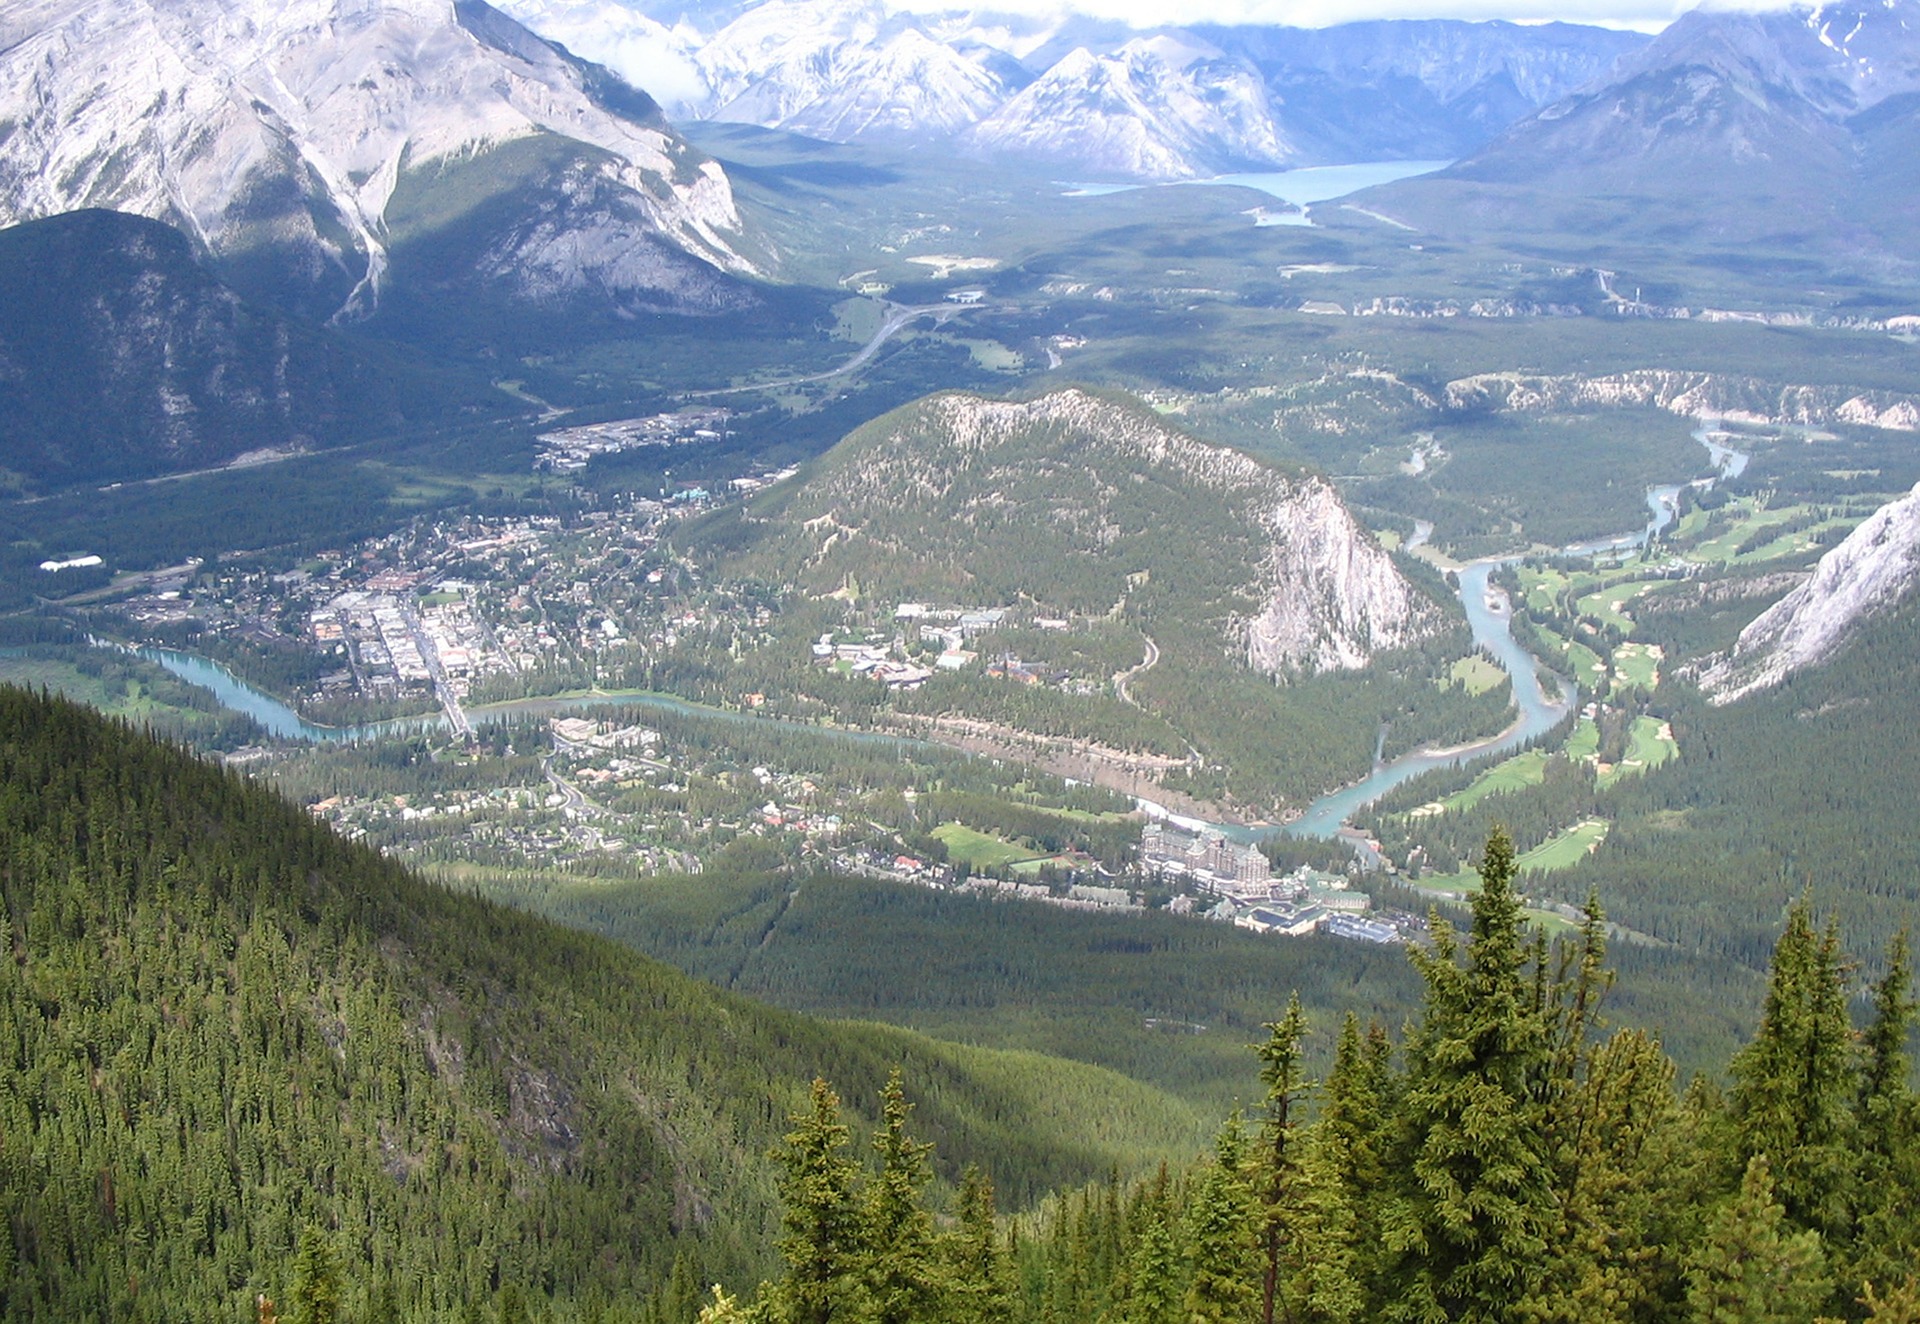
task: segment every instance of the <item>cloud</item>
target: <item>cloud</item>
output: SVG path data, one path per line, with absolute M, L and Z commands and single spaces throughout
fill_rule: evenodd
M 504 0 L 499 7 L 543 36 L 565 46 L 578 56 L 608 66 L 634 86 L 646 89 L 668 111 L 702 101 L 708 93 L 705 80 L 690 54 L 699 37 L 692 33 L 670 29 L 642 13 L 637 3 L 608 3 L 604 0 Z

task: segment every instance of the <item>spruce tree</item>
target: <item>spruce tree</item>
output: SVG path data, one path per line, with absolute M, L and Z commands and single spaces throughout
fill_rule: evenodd
M 1873 1324 L 1920 1324 L 1920 1277 L 1910 1272 L 1903 1282 L 1883 1293 L 1871 1282 L 1865 1283 L 1859 1302 L 1866 1310 L 1866 1318 Z
M 1387 1211 L 1382 1239 L 1394 1259 L 1382 1311 L 1388 1318 L 1421 1322 L 1505 1320 L 1514 1303 L 1531 1297 L 1540 1283 L 1551 1223 L 1551 1170 L 1546 1159 L 1541 1094 L 1550 1056 L 1538 991 L 1526 968 L 1531 947 L 1524 940 L 1511 839 L 1497 827 L 1487 842 L 1464 963 L 1452 928 L 1436 915 L 1433 952 L 1412 954 L 1427 985 L 1425 1015 L 1410 1043 L 1398 1157 L 1399 1188 Z
M 1767 1158 L 1774 1189 L 1789 1218 L 1841 1245 L 1849 1236 L 1850 1214 L 1855 1198 L 1854 1107 L 1859 1087 L 1836 927 L 1816 932 L 1809 904 L 1803 899 L 1791 908 L 1785 929 L 1775 948 L 1761 1024 L 1754 1040 L 1739 1052 L 1732 1063 L 1731 1115 L 1740 1164 L 1762 1154 Z
M 1862 1038 L 1862 1068 L 1856 1109 L 1859 1165 L 1853 1220 L 1855 1239 L 1849 1272 L 1850 1281 L 1896 1286 L 1920 1259 L 1920 1209 L 1916 1209 L 1916 1192 L 1920 1192 L 1920 1103 L 1913 1090 L 1906 1046 L 1915 1018 L 1908 934 L 1901 932 L 1889 949 L 1886 973 L 1873 989 L 1873 1016 Z
M 1705 1239 L 1690 1258 L 1686 1272 L 1688 1324 L 1810 1324 L 1830 1289 L 1820 1237 L 1815 1231 L 1794 1228 L 1775 1196 L 1768 1161 L 1763 1155 L 1749 1160 L 1739 1193 L 1712 1219 Z
M 1016 1295 L 1008 1255 L 999 1238 L 993 1184 L 971 1163 L 963 1172 L 958 1201 L 958 1229 L 945 1241 L 950 1296 L 949 1317 L 955 1324 L 1011 1324 L 1016 1312 Z
M 1553 1221 L 1540 1289 L 1516 1312 L 1528 1319 L 1556 1324 L 1597 1324 L 1643 1318 L 1670 1286 L 1674 1268 L 1662 1254 L 1662 1247 L 1684 1230 L 1675 1219 L 1685 1211 L 1690 1192 L 1683 1188 L 1693 1166 L 1673 1090 L 1674 1067 L 1667 1055 L 1643 1031 L 1619 1031 L 1584 1059 L 1584 1069 L 1553 1109 L 1548 1136 L 1553 1173 Z
M 1307 1134 L 1302 1169 L 1302 1241 L 1296 1291 L 1306 1320 L 1339 1324 L 1364 1316 L 1368 1289 L 1378 1257 L 1378 1204 L 1384 1180 L 1384 1149 L 1391 1125 L 1388 1061 L 1391 1049 L 1384 1032 L 1376 1023 L 1363 1039 L 1357 1016 L 1347 1015 L 1326 1082 L 1323 1113 Z
M 1256 1160 L 1256 1195 L 1260 1205 L 1261 1317 L 1263 1324 L 1270 1324 L 1285 1311 L 1284 1301 L 1297 1221 L 1294 1205 L 1300 1162 L 1297 1139 L 1298 1122 L 1295 1106 L 1304 1084 L 1300 1046 L 1309 1030 L 1296 991 L 1281 1021 L 1266 1024 L 1270 1038 L 1257 1048 L 1266 1100 L 1260 1147 Z
M 1140 1206 L 1127 1260 L 1127 1292 L 1124 1316 L 1125 1324 L 1177 1324 L 1182 1295 L 1180 1288 L 1180 1257 L 1174 1234 L 1168 1174 L 1163 1165 L 1155 1184 L 1146 1192 Z
M 938 1311 L 940 1288 L 934 1261 L 934 1232 L 932 1218 L 922 1203 L 922 1193 L 932 1176 L 926 1157 L 933 1146 L 912 1140 L 905 1129 L 912 1105 L 905 1100 L 900 1069 L 896 1067 L 890 1074 L 882 1098 L 882 1125 L 872 1141 L 881 1167 L 867 1189 L 860 1267 L 865 1299 L 862 1315 L 876 1324 L 908 1324 L 933 1318 Z
M 696 1324 L 756 1324 L 759 1316 L 757 1311 L 741 1304 L 737 1298 L 726 1292 L 716 1283 L 711 1289 L 711 1298 L 701 1308 L 696 1318 Z
M 310 1224 L 301 1232 L 294 1260 L 291 1286 L 282 1318 L 289 1324 L 336 1324 L 340 1317 L 341 1285 L 338 1267 L 330 1238 L 319 1226 Z
M 1188 1234 L 1192 1268 L 1185 1300 L 1185 1318 L 1192 1324 L 1251 1324 L 1257 1309 L 1256 1207 L 1246 1170 L 1246 1136 L 1237 1110 L 1218 1134 L 1213 1159 L 1201 1175 L 1188 1212 Z
M 840 1119 L 840 1100 L 824 1079 L 813 1080 L 810 1109 L 793 1115 L 794 1128 L 774 1155 L 783 1169 L 778 1187 L 785 1203 L 783 1233 L 777 1244 L 787 1267 L 786 1275 L 776 1284 L 773 1296 L 775 1315 L 784 1324 L 830 1324 L 851 1317 L 865 1227 L 856 1189 L 858 1166 L 847 1156 L 848 1130 Z

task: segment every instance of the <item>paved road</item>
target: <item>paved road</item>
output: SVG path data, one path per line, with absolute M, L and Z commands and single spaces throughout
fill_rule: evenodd
M 1115 674 L 1114 681 L 1116 696 L 1124 702 L 1139 706 L 1132 698 L 1128 690 L 1128 684 L 1135 677 L 1153 668 L 1159 662 L 1160 652 L 1154 640 L 1143 633 L 1145 652 L 1143 662 L 1125 672 Z
M 924 316 L 933 316 L 936 326 L 943 324 L 959 311 L 958 306 L 942 304 L 921 306 L 888 305 L 889 311 L 878 330 L 862 349 L 840 366 L 820 373 L 772 381 L 686 393 L 688 398 L 707 398 L 756 391 L 763 391 L 824 381 L 854 372 L 868 362 L 890 338 L 912 322 Z
M 437 648 L 416 612 L 409 603 L 403 607 L 403 616 L 418 652 L 428 668 L 434 689 L 444 711 L 450 728 L 455 735 L 464 740 L 473 738 L 473 728 L 455 692 L 440 660 Z
M 599 805 L 587 799 L 581 791 L 551 768 L 551 756 L 542 761 L 542 772 L 551 785 L 563 798 L 562 809 L 572 811 L 578 816 L 596 817 L 608 812 Z

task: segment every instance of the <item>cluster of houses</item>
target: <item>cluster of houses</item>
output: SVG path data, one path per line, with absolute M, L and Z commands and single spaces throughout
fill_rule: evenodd
M 1174 898 L 1168 909 L 1175 913 L 1204 913 L 1206 917 L 1264 933 L 1298 936 L 1319 932 L 1382 944 L 1404 940 L 1396 926 L 1366 916 L 1370 898 L 1349 889 L 1345 878 L 1303 867 L 1284 877 L 1276 876 L 1268 859 L 1254 846 L 1233 841 L 1214 831 L 1191 831 L 1157 820 L 1142 829 L 1141 869 L 1169 884 L 1193 889 Z
M 933 669 L 916 664 L 897 655 L 898 644 L 866 641 L 837 641 L 830 631 L 821 635 L 810 650 L 815 661 L 830 666 L 842 666 L 852 674 L 868 676 L 894 689 L 905 690 L 916 689 L 935 674 Z
M 640 418 L 622 419 L 561 429 L 538 435 L 541 451 L 534 468 L 563 473 L 584 469 L 594 456 L 645 447 L 669 447 L 723 439 L 730 416 L 726 409 L 692 409 Z
M 915 690 L 940 670 L 960 670 L 976 662 L 978 654 L 964 646 L 977 635 L 998 628 L 1008 616 L 1006 608 L 970 608 L 936 609 L 924 603 L 900 603 L 893 615 L 898 630 L 890 640 L 875 632 L 862 636 L 837 636 L 831 632 L 823 633 L 810 648 L 814 662 L 878 680 L 893 689 Z M 937 645 L 940 649 L 931 667 L 914 662 L 908 655 L 907 630 L 914 630 L 923 650 Z M 996 674 L 1034 681 L 1042 677 L 1028 675 L 1026 665 L 1010 659 Z

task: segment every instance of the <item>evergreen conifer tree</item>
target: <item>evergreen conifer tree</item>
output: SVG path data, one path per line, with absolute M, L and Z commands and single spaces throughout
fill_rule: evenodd
M 1530 1298 L 1540 1282 L 1551 1224 L 1551 1172 L 1545 1154 L 1542 1094 L 1550 1055 L 1538 987 L 1525 968 L 1534 950 L 1523 939 L 1521 903 L 1514 890 L 1514 851 L 1505 830 L 1495 829 L 1487 843 L 1464 964 L 1450 925 L 1434 917 L 1435 950 L 1412 957 L 1427 984 L 1425 1016 L 1410 1044 L 1397 1167 L 1401 1182 L 1384 1220 L 1383 1241 L 1396 1260 L 1385 1286 L 1384 1315 L 1417 1322 L 1505 1320 L 1515 1302 Z
M 701 1308 L 696 1318 L 696 1324 L 756 1324 L 757 1312 L 739 1302 L 737 1298 L 725 1292 L 718 1284 L 711 1287 L 711 1298 Z
M 1256 1178 L 1260 1214 L 1260 1249 L 1262 1270 L 1261 1313 L 1262 1324 L 1272 1324 L 1283 1312 L 1296 1218 L 1293 1209 L 1300 1163 L 1296 1132 L 1299 1126 L 1294 1107 L 1304 1084 L 1300 1048 L 1308 1030 L 1297 992 L 1280 1022 L 1268 1023 L 1269 1039 L 1257 1048 L 1266 1100 Z
M 1804 899 L 1793 906 L 1774 951 L 1765 1006 L 1756 1038 L 1734 1057 L 1730 1103 L 1739 1163 L 1764 1154 L 1779 1201 L 1795 1224 L 1818 1231 L 1832 1243 L 1843 1244 L 1849 1237 L 1850 1211 L 1855 1199 L 1854 1109 L 1859 1087 L 1836 927 L 1816 932 L 1809 904 Z
M 813 1080 L 810 1109 L 793 1115 L 794 1127 L 775 1154 L 782 1167 L 780 1191 L 785 1203 L 783 1233 L 777 1242 L 788 1271 L 774 1291 L 774 1312 L 781 1324 L 831 1324 L 851 1317 L 865 1227 L 857 1194 L 858 1167 L 847 1155 L 848 1129 L 840 1119 L 840 1100 L 824 1079 Z
M 1185 1300 L 1185 1318 L 1192 1324 L 1251 1324 L 1257 1308 L 1256 1206 L 1247 1174 L 1246 1139 L 1239 1112 L 1234 1112 L 1217 1137 L 1213 1159 L 1202 1174 L 1189 1209 L 1188 1230 L 1192 1269 Z
M 1855 1242 L 1849 1276 L 1853 1281 L 1896 1285 L 1920 1263 L 1920 1131 L 1920 1105 L 1911 1086 L 1911 1065 L 1905 1048 L 1915 1020 L 1908 934 L 1901 932 L 1890 947 L 1885 975 L 1873 988 L 1873 1016 L 1862 1038 L 1863 1058 L 1857 1112 L 1859 1169 L 1853 1223 Z
M 1902 1283 L 1884 1293 L 1877 1290 L 1872 1282 L 1865 1283 L 1859 1304 L 1866 1308 L 1868 1320 L 1873 1324 L 1920 1324 L 1920 1276 L 1910 1273 Z
M 1009 1324 L 1015 1317 L 1016 1299 L 1011 1267 L 998 1233 L 994 1191 L 991 1182 L 972 1164 L 963 1171 L 958 1203 L 958 1228 L 946 1242 L 950 1299 L 950 1316 L 955 1324 Z
M 1168 1175 L 1163 1165 L 1156 1183 L 1145 1193 L 1127 1258 L 1127 1294 L 1124 1317 L 1126 1324 L 1177 1324 L 1182 1295 L 1180 1288 L 1180 1257 L 1174 1234 Z
M 1775 1199 L 1768 1160 L 1758 1155 L 1748 1162 L 1739 1193 L 1711 1221 L 1705 1239 L 1690 1258 L 1686 1272 L 1688 1324 L 1810 1324 L 1830 1289 L 1820 1237 L 1815 1231 L 1793 1228 L 1782 1205 Z
M 300 1234 L 293 1265 L 292 1281 L 285 1310 L 282 1315 L 287 1324 L 336 1324 L 341 1316 L 341 1284 L 338 1266 L 330 1238 L 319 1226 L 310 1224 Z
M 1384 1151 L 1391 1125 L 1388 1039 L 1376 1023 L 1363 1038 L 1357 1016 L 1347 1015 L 1325 1086 L 1324 1109 L 1306 1137 L 1302 1173 L 1300 1266 L 1296 1290 L 1305 1319 L 1335 1324 L 1360 1318 L 1367 1309 L 1367 1289 L 1377 1262 L 1378 1202 L 1382 1192 Z
M 905 1130 L 912 1106 L 905 1100 L 901 1070 L 896 1066 L 889 1076 L 882 1098 L 882 1125 L 872 1141 L 881 1167 L 867 1189 L 861 1269 L 865 1300 L 863 1316 L 876 1324 L 914 1324 L 936 1317 L 941 1289 L 935 1267 L 933 1219 L 922 1203 L 923 1189 L 932 1178 L 927 1157 L 932 1145 L 914 1141 Z

